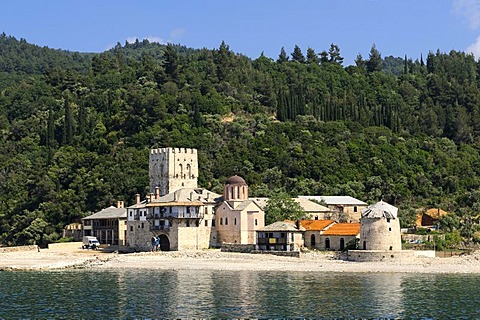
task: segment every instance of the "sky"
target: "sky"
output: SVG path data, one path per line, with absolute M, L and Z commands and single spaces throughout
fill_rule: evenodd
M 33 44 L 72 51 L 89 52 L 101 52 L 110 49 L 118 42 L 147 39 L 161 43 L 173 43 L 195 48 L 218 48 L 223 40 L 233 51 L 255 59 L 263 54 L 276 60 L 282 47 L 290 54 L 297 44 L 305 54 L 309 46 L 318 53 L 329 48 L 332 43 L 338 45 L 347 65 L 352 64 L 358 53 L 367 58 L 373 43 L 383 56 L 407 57 L 419 60 L 421 53 L 425 57 L 429 52 L 457 50 L 472 53 L 480 59 L 480 0 L 241 0 L 114 0 L 45 0 L 23 0 L 7 1 L 0 1 L 0 31 Z

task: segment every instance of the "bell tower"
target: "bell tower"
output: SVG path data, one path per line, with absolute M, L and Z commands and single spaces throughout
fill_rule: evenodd
M 149 157 L 149 171 L 150 193 L 154 193 L 157 186 L 160 190 L 160 196 L 170 193 L 182 188 L 197 188 L 198 170 L 198 158 L 196 149 L 184 148 L 160 148 L 156 149 L 151 149 Z

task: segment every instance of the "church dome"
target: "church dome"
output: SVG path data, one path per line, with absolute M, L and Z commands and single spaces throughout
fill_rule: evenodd
M 225 184 L 228 185 L 246 185 L 246 181 L 241 177 L 237 175 L 230 177 L 227 179 Z

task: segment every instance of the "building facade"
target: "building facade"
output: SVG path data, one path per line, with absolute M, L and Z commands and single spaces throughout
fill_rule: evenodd
M 127 231 L 127 210 L 124 206 L 124 201 L 117 201 L 117 207 L 111 206 L 82 219 L 83 227 L 83 236 L 95 236 L 99 240 L 100 244 L 115 245 L 126 245 Z

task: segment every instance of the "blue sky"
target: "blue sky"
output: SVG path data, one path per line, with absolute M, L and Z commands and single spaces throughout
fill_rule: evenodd
M 282 46 L 289 54 L 296 43 L 305 52 L 310 46 L 317 52 L 328 49 L 332 42 L 338 45 L 347 65 L 352 63 L 359 52 L 366 58 L 373 43 L 383 56 L 393 55 L 402 57 L 406 55 L 415 59 L 439 48 L 443 53 L 452 50 L 469 51 L 480 57 L 480 0 L 277 0 L 173 0 L 169 1 L 83 0 L 72 1 L 66 0 L 17 0 L 13 1 L 0 1 L 0 31 L 38 45 L 84 52 L 100 52 L 110 48 L 118 42 L 123 44 L 128 40 L 147 38 L 152 41 L 177 43 L 195 48 L 217 48 L 223 40 L 236 52 L 256 59 L 263 51 L 265 55 L 276 59 Z

